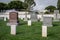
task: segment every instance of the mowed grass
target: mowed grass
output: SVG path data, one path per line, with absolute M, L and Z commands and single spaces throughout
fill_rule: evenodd
M 42 22 L 34 22 L 33 21 L 32 26 L 28 26 L 27 23 L 28 22 L 20 21 L 20 23 L 17 27 L 16 30 L 17 34 L 15 35 L 11 35 L 10 32 L 10 26 L 5 25 L 8 23 L 6 22 L 5 22 L 2 20 L 0 20 L 0 40 L 60 40 L 60 22 L 53 22 L 53 27 L 48 27 L 48 31 L 47 34 L 48 32 L 48 37 L 44 38 L 40 35 L 42 35 Z

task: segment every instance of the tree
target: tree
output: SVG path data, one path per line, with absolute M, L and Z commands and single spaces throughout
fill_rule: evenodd
M 57 4 L 57 8 L 60 12 L 60 0 L 58 0 Z
M 54 12 L 55 9 L 56 11 L 56 7 L 51 5 L 47 7 L 46 6 L 45 10 L 50 10 L 50 12 Z
M 6 10 L 7 8 L 7 4 L 3 3 L 0 3 L 0 10 Z
M 35 0 L 26 0 L 23 2 L 27 3 L 28 7 L 27 10 L 30 10 L 31 5 L 35 4 L 33 5 L 35 6 L 36 5 L 34 1 Z
M 12 2 L 8 3 L 8 8 L 10 9 L 14 9 L 18 10 L 25 9 L 27 8 L 27 4 L 20 1 L 10 1 Z
M 12 9 L 21 9 L 22 7 L 22 2 L 20 1 L 10 1 L 12 2 L 8 3 L 9 8 Z

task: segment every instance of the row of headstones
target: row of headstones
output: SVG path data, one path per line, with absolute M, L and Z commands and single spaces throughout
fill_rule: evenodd
M 53 21 L 59 21 L 60 19 L 60 15 L 59 10 L 54 10 L 53 17 Z M 41 16 L 42 16 L 40 20 L 41 21 L 43 21 L 43 17 L 44 13 L 42 11 Z
M 9 17 L 9 22 L 6 24 L 11 27 L 11 33 L 12 35 L 16 35 L 16 27 L 18 24 L 18 12 L 17 12 L 13 11 L 15 12 L 10 12 Z M 47 37 L 47 26 L 52 26 L 52 17 L 47 16 L 43 16 L 43 20 L 42 31 L 42 37 Z M 31 20 L 28 20 L 28 26 L 31 26 Z M 49 21 L 48 22 L 48 20 L 49 20 Z
M 42 11 L 41 16 L 42 17 L 38 19 L 37 16 L 38 15 L 34 12 L 30 12 L 31 17 L 31 21 L 39 21 L 37 20 L 42 21 L 43 21 L 43 17 L 44 13 Z M 54 11 L 53 17 L 54 15 L 53 19 L 55 20 L 52 21 L 59 21 L 60 19 L 60 17 L 59 10 L 54 10 Z M 27 20 L 27 17 L 26 18 Z
M 42 37 L 47 37 L 47 27 L 52 27 L 53 26 L 52 23 L 53 19 L 52 18 L 54 17 L 48 16 L 43 16 L 43 20 L 42 29 Z M 28 20 L 28 26 L 31 26 L 32 23 L 31 20 Z
M 42 13 L 42 17 L 38 19 L 37 16 L 38 15 L 34 12 L 30 12 L 31 18 L 28 20 L 35 21 L 39 21 L 37 20 L 42 21 L 43 21 L 43 17 L 44 13 Z M 59 21 L 60 19 L 60 17 L 59 10 L 54 10 L 54 21 Z M 28 21 L 27 15 L 26 13 L 24 20 L 27 20 Z M 4 21 L 6 21 L 6 17 L 4 17 Z
M 11 26 L 11 33 L 12 35 L 16 35 L 16 27 L 18 24 L 18 12 L 14 11 L 12 12 L 10 12 L 9 15 L 9 23 L 8 21 L 7 25 Z M 52 26 L 52 17 L 50 16 L 43 16 L 43 20 L 42 31 L 42 37 L 47 37 L 47 26 Z M 32 22 L 31 24 L 31 20 L 28 20 L 28 26 L 31 26 Z M 33 13 L 33 15 L 34 15 L 34 14 Z M 32 19 L 33 19 L 33 18 L 32 17 Z M 49 20 L 49 21 L 48 22 L 48 20 Z

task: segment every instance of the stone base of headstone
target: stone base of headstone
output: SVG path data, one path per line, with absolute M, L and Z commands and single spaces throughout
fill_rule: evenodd
M 28 20 L 28 26 L 31 26 L 31 20 Z
M 6 25 L 11 27 L 11 33 L 10 31 L 11 35 L 16 35 L 16 25 L 17 27 L 18 23 L 6 23 L 8 24 Z
M 7 26 L 16 25 L 18 25 L 18 23 L 7 23 Z
M 16 35 L 16 25 L 11 25 L 11 35 Z
M 42 26 L 42 37 L 47 37 L 47 26 Z

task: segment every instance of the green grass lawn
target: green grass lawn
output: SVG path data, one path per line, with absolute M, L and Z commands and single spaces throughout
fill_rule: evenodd
M 20 23 L 17 27 L 17 34 L 15 36 L 10 34 L 10 27 L 5 24 L 8 23 L 3 21 L 3 20 L 0 20 L 0 40 L 60 40 L 60 22 L 53 22 L 53 27 L 48 27 L 48 37 L 46 38 L 44 38 L 40 35 L 42 35 L 42 26 L 41 28 L 42 24 L 41 22 L 36 22 L 32 23 L 32 26 L 28 26 L 27 23 L 28 22 L 20 21 Z

